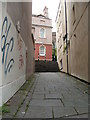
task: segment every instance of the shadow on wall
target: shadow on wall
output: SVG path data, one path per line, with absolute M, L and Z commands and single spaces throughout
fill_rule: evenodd
M 33 62 L 34 56 L 34 45 L 32 39 L 32 33 L 31 35 L 32 31 L 31 32 L 32 28 L 32 2 L 23 2 L 25 3 L 21 2 L 23 3 L 15 2 L 16 3 L 11 2 L 9 3 L 7 3 L 7 11 L 11 18 L 15 26 L 16 26 L 17 22 L 19 21 L 21 29 L 20 30 L 21 35 L 23 40 L 24 40 L 26 47 L 27 52 L 26 65 L 26 77 L 27 79 L 33 74 L 34 70 L 34 60 Z

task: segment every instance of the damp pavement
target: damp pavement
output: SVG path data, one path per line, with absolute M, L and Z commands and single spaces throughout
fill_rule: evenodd
M 63 73 L 53 73 L 47 72 L 45 73 L 36 73 L 28 80 L 26 82 L 20 89 L 5 105 L 5 109 L 7 109 L 7 111 L 4 110 L 3 113 L 2 117 L 5 118 L 88 118 L 89 113 L 88 106 L 88 102 L 89 96 L 90 94 L 88 90 L 90 86 L 87 84 L 75 78 Z

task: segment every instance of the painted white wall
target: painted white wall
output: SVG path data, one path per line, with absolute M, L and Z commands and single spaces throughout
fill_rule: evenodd
M 4 51 L 5 50 L 4 58 L 5 59 L 0 61 L 0 63 L 2 67 L 2 73 L 0 71 L 0 74 L 2 74 L 2 78 L 0 79 L 2 79 L 2 83 L 0 83 L 1 87 L 0 85 L 0 89 L 2 92 L 2 102 L 0 99 L 0 107 L 3 103 L 7 102 L 24 83 L 26 79 L 26 73 L 25 75 L 26 69 L 26 48 L 24 43 L 20 35 L 19 36 L 16 30 L 16 28 L 13 23 L 10 17 L 7 13 L 5 7 L 6 6 L 2 7 L 3 12 L 2 19 L 2 24 L 0 25 L 3 25 L 3 21 L 5 20 L 5 16 L 7 20 L 6 23 L 6 25 L 5 23 L 3 29 L 3 33 L 2 35 L 0 31 L 1 37 L 4 35 L 6 36 L 6 34 L 8 30 L 10 24 L 11 22 L 11 27 L 10 27 L 6 41 L 6 43 L 5 43 L 5 39 L 3 39 L 2 42 L 0 37 L 0 41 L 1 47 L 0 49 L 3 48 L 4 44 L 5 44 L 5 49 L 2 51 L 1 50 L 0 56 L 2 56 L 2 60 L 3 59 L 3 55 Z M 10 40 L 12 39 L 13 36 L 13 39 L 11 43 Z M 7 44 L 9 45 L 6 46 L 6 44 Z M 7 28 L 6 26 L 7 23 Z M 6 65 L 5 63 L 6 60 Z M 1 28 L 0 30 L 1 32 Z
M 0 86 L 1 89 L 2 82 L 2 61 L 1 48 L 1 40 L 0 43 Z M 1 30 L 2 18 L 2 3 L 0 1 L 0 30 Z M 0 107 L 2 104 L 2 90 L 0 89 Z M 1 32 L 0 33 L 1 35 Z

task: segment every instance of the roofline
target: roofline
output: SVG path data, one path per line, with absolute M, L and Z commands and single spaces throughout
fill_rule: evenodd
M 32 14 L 32 17 L 37 17 L 38 19 L 40 15 L 46 18 L 41 18 L 44 19 L 52 20 L 53 19 L 47 18 L 43 15 L 41 14 L 38 15 Z
M 61 4 L 61 0 L 60 0 L 58 8 L 56 17 L 55 22 L 56 22 L 59 10 Z

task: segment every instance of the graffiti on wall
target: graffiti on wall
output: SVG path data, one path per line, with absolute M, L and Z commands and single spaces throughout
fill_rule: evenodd
M 19 56 L 19 69 L 21 69 L 24 65 L 24 58 L 22 54 L 22 52 L 23 40 L 21 39 L 20 32 L 18 35 L 18 44 Z
M 19 69 L 21 69 L 23 67 L 24 63 L 23 55 L 21 54 L 20 53 L 19 60 Z
M 21 41 L 19 34 L 18 37 L 18 50 L 21 51 L 22 47 L 22 39 Z
M 10 24 L 7 17 L 5 17 L 2 25 L 1 36 L 1 45 L 2 59 L 2 63 L 4 66 L 4 70 L 5 74 L 9 73 L 10 72 L 12 67 L 13 67 L 14 62 L 15 62 L 13 58 L 10 58 L 8 62 L 7 58 L 8 60 L 8 55 L 13 51 L 14 45 L 14 39 L 12 36 L 8 42 L 8 36 L 10 32 L 11 25 L 11 21 Z

